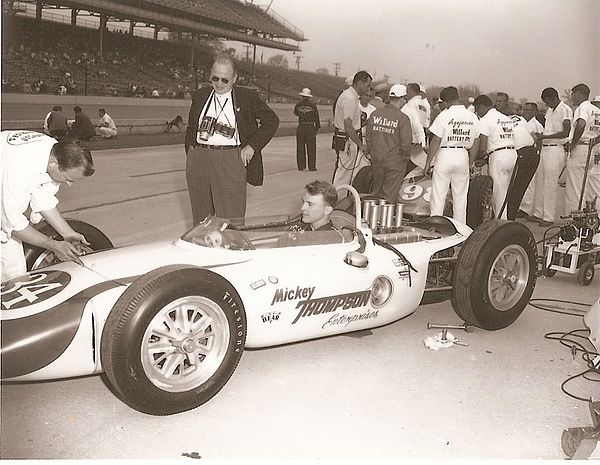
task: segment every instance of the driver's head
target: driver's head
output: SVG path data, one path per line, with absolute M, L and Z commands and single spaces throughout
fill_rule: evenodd
M 302 197 L 303 203 L 301 210 L 302 214 L 302 223 L 311 224 L 313 229 L 317 229 L 329 222 L 329 217 L 338 201 L 338 196 L 335 187 L 331 184 L 327 182 L 316 180 L 305 186 L 305 191 Z

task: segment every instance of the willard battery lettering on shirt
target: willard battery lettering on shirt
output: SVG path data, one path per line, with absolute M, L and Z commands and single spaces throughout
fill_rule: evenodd
M 386 117 L 377 117 L 373 116 L 373 131 L 382 132 L 393 134 L 395 133 L 395 130 L 398 126 L 398 120 L 391 120 Z
M 447 124 L 452 127 L 452 134 L 447 136 L 447 141 L 462 142 L 471 142 L 471 130 L 470 126 L 474 125 L 472 121 L 467 121 L 457 120 L 451 119 Z
M 346 310 L 365 306 L 369 302 L 371 294 L 371 290 L 366 290 L 353 293 L 324 297 L 311 300 L 309 299 L 298 302 L 296 308 L 300 310 L 292 323 L 293 325 L 301 318 L 309 316 L 333 312 L 339 309 Z
M 499 136 L 501 140 L 508 139 L 512 139 L 513 137 L 513 128 L 514 122 L 513 124 L 512 120 L 507 121 L 501 120 L 499 119 L 497 123 L 502 128 L 502 132 Z
M 275 292 L 271 305 L 273 305 L 278 302 L 282 302 L 290 300 L 303 299 L 310 299 L 315 291 L 316 287 L 303 287 L 297 286 L 296 288 L 288 289 L 287 286 L 284 290 L 283 288 L 278 288 Z

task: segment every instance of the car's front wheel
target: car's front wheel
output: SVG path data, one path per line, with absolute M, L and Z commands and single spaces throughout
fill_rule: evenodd
M 112 249 L 113 245 L 109 238 L 100 230 L 94 226 L 83 221 L 71 219 L 65 219 L 73 230 L 83 235 L 90 244 L 90 248 L 95 251 Z M 52 251 L 28 244 L 24 244 L 24 252 L 26 260 L 27 270 L 29 271 L 33 270 L 54 264 L 57 260 Z M 63 239 L 50 224 L 44 221 L 35 226 L 38 231 L 47 236 L 56 240 L 61 240 Z
M 153 415 L 167 415 L 181 412 L 195 408 L 211 399 L 228 381 L 238 364 L 244 348 L 246 335 L 246 319 L 242 302 L 234 288 L 221 277 L 209 271 L 187 266 L 174 265 L 159 268 L 134 281 L 116 302 L 105 323 L 101 344 L 101 362 L 109 380 L 124 402 L 136 410 Z
M 517 222 L 501 220 L 493 220 L 485 223 L 473 231 L 460 251 L 457 263 L 453 273 L 453 291 L 452 304 L 457 314 L 467 323 L 489 330 L 496 330 L 509 326 L 518 318 L 528 303 L 534 289 L 537 273 L 537 251 L 534 237 L 525 226 Z

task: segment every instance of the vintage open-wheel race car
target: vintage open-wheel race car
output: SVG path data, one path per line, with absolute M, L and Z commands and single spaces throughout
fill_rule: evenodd
M 329 231 L 299 231 L 291 227 L 299 219 L 286 215 L 236 221 L 211 216 L 176 240 L 114 248 L 105 235 L 85 222 L 70 222 L 100 250 L 81 257 L 84 266 L 71 262 L 51 264 L 53 258 L 43 251 L 28 251 L 31 272 L 1 284 L 1 379 L 12 382 L 53 379 L 104 373 L 114 391 L 130 407 L 152 415 L 169 415 L 198 407 L 216 395 L 232 376 L 245 349 L 273 346 L 378 327 L 406 317 L 427 301 L 450 299 L 455 312 L 467 323 L 487 330 L 498 330 L 513 324 L 527 305 L 536 283 L 536 242 L 527 228 L 518 223 L 499 220 L 488 221 L 475 230 L 446 217 L 435 217 L 375 232 L 363 222 L 359 194 L 352 186 L 340 186 L 349 191 L 355 201 L 353 215 L 339 208 L 330 216 L 337 229 Z

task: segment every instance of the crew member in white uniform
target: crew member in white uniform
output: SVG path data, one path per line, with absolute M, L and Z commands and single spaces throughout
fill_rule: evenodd
M 529 127 L 529 131 L 534 140 L 538 140 L 538 135 L 542 133 L 544 129 L 544 127 L 538 119 L 538 105 L 534 102 L 528 102 L 524 104 L 522 111 L 522 116 L 527 120 Z M 535 186 L 537 173 L 539 169 L 539 162 L 538 160 L 538 166 L 526 190 L 520 205 L 520 210 L 528 217 L 532 217 L 533 211 L 534 190 Z M 536 145 L 536 152 L 539 161 L 539 158 L 540 147 Z
M 352 85 L 341 94 L 336 103 L 334 117 L 335 135 L 347 138 L 343 149 L 338 152 L 332 183 L 336 186 L 342 184 L 351 184 L 353 178 L 358 172 L 357 168 L 360 161 L 358 157 L 365 157 L 368 153 L 368 147 L 361 139 L 360 132 L 361 126 L 359 97 L 368 90 L 372 81 L 371 75 L 365 71 L 359 71 L 354 77 Z
M 440 92 L 440 97 L 449 107 L 437 116 L 430 127 L 432 138 L 425 166 L 425 172 L 429 174 L 432 161 L 435 156 L 436 162 L 433 169 L 430 209 L 431 215 L 443 215 L 448 189 L 452 190 L 453 218 L 462 223 L 466 223 L 466 215 L 469 180 L 469 170 L 474 161 L 479 148 L 479 121 L 476 115 L 459 103 L 459 97 L 456 87 L 446 87 Z
M 410 120 L 412 133 L 412 141 L 410 157 L 410 161 L 406 171 L 408 173 L 416 166 L 424 169 L 426 163 L 427 155 L 423 149 L 426 145 L 425 130 L 421 122 L 420 112 L 407 105 L 405 99 L 401 104 L 401 112 L 408 116 Z M 432 159 L 431 165 L 435 165 L 435 160 Z M 405 90 L 406 86 L 401 85 Z
M 573 114 L 571 108 L 561 101 L 556 90 L 549 87 L 542 91 L 541 98 L 548 108 L 546 113 L 544 131 L 538 138 L 537 143 L 541 144 L 540 163 L 536 177 L 536 183 L 534 189 L 534 206 L 531 220 L 542 219 L 538 224 L 543 227 L 553 226 L 555 220 L 558 183 L 562 164 L 565 160 L 564 144 L 568 141 Z
M 431 110 L 429 102 L 425 102 L 425 100 L 422 96 L 421 86 L 416 83 L 410 83 L 406 86 L 407 90 L 407 108 L 412 108 L 418 113 L 421 124 L 425 131 L 429 126 L 429 121 Z
M 23 242 L 52 251 L 59 260 L 72 260 L 81 264 L 79 257 L 84 251 L 83 245 L 89 245 L 85 237 L 73 230 L 63 218 L 57 208 L 58 200 L 55 196 L 61 184 L 70 184 L 94 173 L 93 162 L 89 149 L 79 140 L 66 138 L 59 142 L 48 136 L 41 133 L 23 130 L 16 131 L 3 131 L 0 136 L 1 208 L 1 282 L 23 275 L 26 271 L 26 263 L 23 247 Z M 50 238 L 39 232 L 29 222 L 38 223 L 43 218 L 65 239 L 58 241 Z M 30 219 L 25 215 L 30 211 Z
M 595 206 L 598 211 L 600 211 L 600 135 L 599 135 L 593 139 L 592 157 L 590 164 L 590 168 L 586 185 L 586 200 L 590 201 L 595 200 Z M 592 102 L 595 107 L 600 110 L 600 96 L 596 96 Z
M 565 214 L 568 215 L 573 211 L 578 209 L 589 148 L 589 143 L 595 139 L 600 133 L 600 110 L 588 100 L 590 92 L 589 86 L 582 84 L 578 84 L 571 89 L 571 100 L 576 107 L 573 117 L 573 125 L 570 136 L 570 154 L 567 159 L 566 170 L 566 181 Z M 582 202 L 581 209 L 586 205 Z M 590 164 L 595 163 L 592 158 Z
M 505 206 L 501 216 L 500 212 L 507 196 L 511 176 L 515 167 L 517 156 L 513 132 L 514 124 L 511 118 L 498 111 L 493 105 L 491 99 L 485 95 L 479 95 L 474 102 L 476 113 L 480 118 L 480 151 L 488 153 L 488 172 L 493 181 L 493 188 L 492 201 L 496 218 L 507 219 L 507 210 Z

